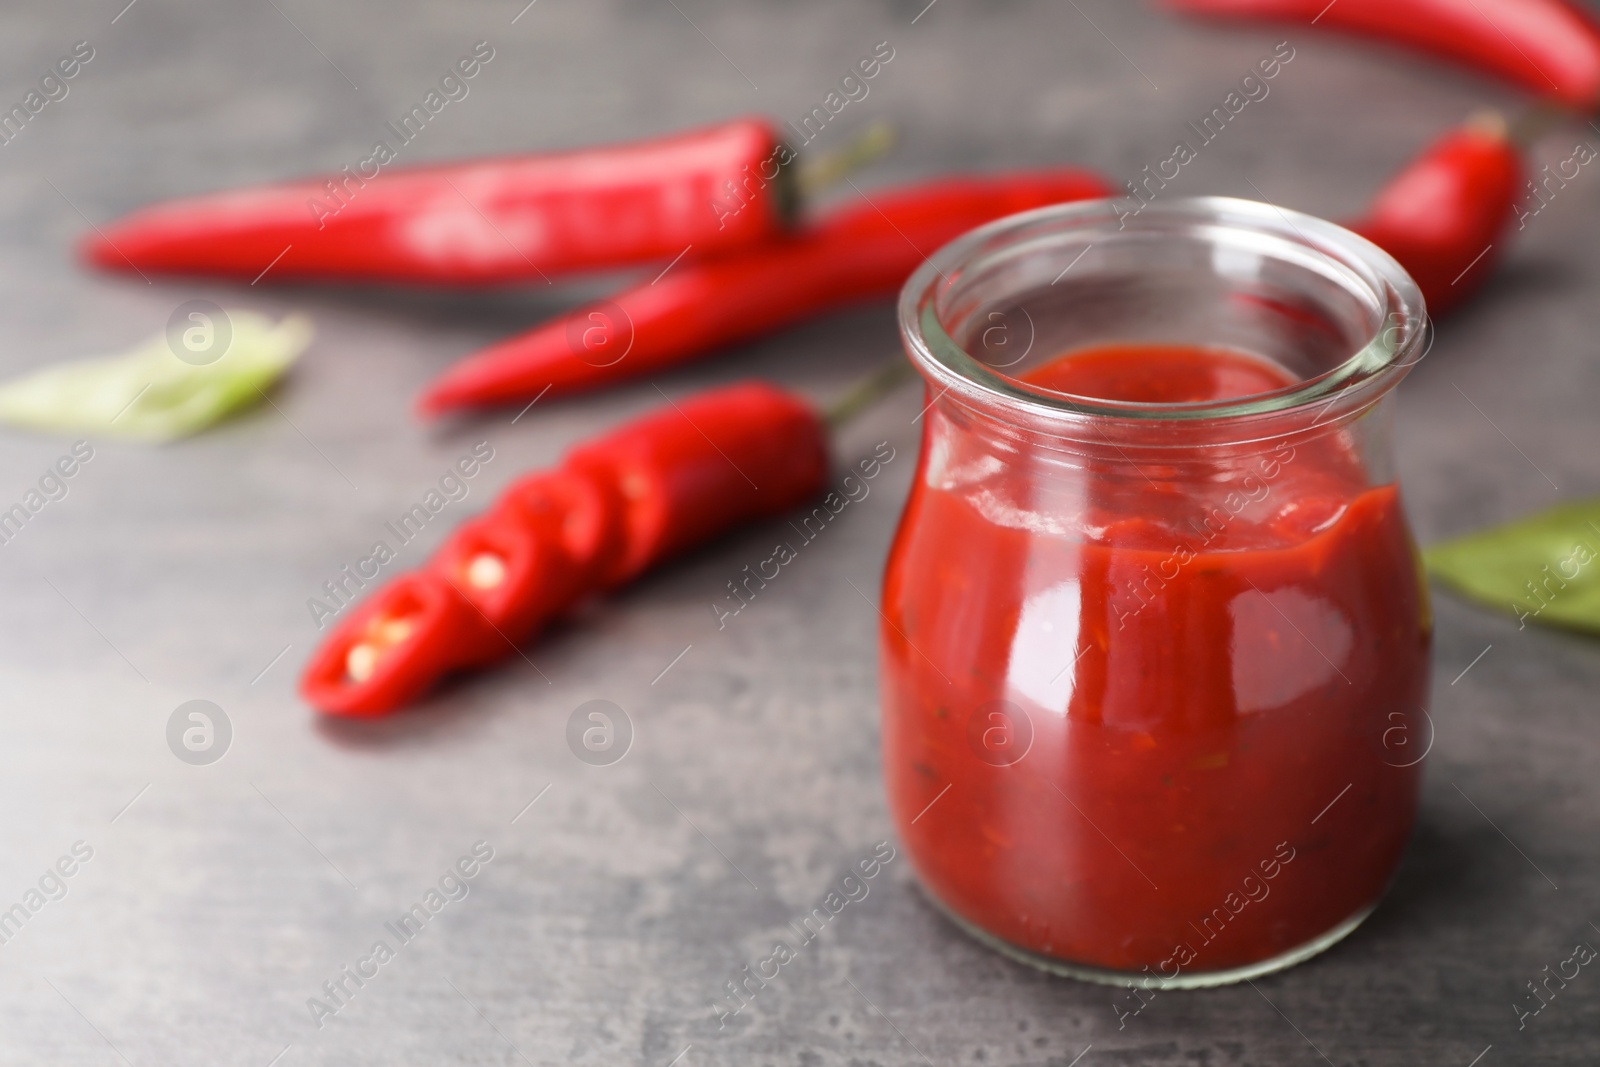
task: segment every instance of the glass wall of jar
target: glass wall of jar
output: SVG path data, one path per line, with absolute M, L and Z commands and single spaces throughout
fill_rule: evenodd
M 1372 910 L 1394 872 L 1412 827 L 1430 725 L 1426 714 L 1431 628 L 1424 584 L 1396 485 L 1390 431 L 1393 387 L 1426 351 L 1429 333 L 1421 296 L 1403 269 L 1377 247 L 1331 223 L 1254 202 L 1208 198 L 1152 203 L 1134 216 L 1107 202 L 1059 206 L 996 222 L 942 249 L 908 282 L 899 305 L 903 338 L 929 389 L 920 464 L 886 570 L 882 599 L 883 755 L 891 811 L 923 888 L 958 924 L 1003 951 L 1065 975 L 1123 984 L 1198 986 L 1239 980 L 1299 962 L 1346 935 Z

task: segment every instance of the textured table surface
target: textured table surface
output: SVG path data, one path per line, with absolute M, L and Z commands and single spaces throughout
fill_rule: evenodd
M 874 588 L 914 462 L 920 399 L 909 389 L 848 430 L 838 452 L 849 463 L 887 439 L 899 458 L 753 605 L 719 632 L 708 606 L 745 564 L 763 558 L 777 528 L 745 532 L 647 579 L 529 650 L 530 660 L 450 689 L 404 716 L 356 729 L 318 724 L 292 690 L 317 633 L 305 602 L 479 440 L 496 450 L 455 517 L 600 425 L 708 383 L 755 371 L 825 400 L 897 348 L 890 309 L 877 305 L 806 325 L 695 369 L 602 396 L 426 431 L 405 414 L 414 389 L 456 356 L 579 299 L 576 289 L 452 294 L 193 284 L 90 275 L 71 262 L 69 244 L 90 226 L 154 198 L 351 164 L 480 39 L 495 57 L 409 148 L 405 161 L 641 135 L 754 110 L 798 120 L 880 41 L 895 57 L 816 142 L 829 148 L 878 118 L 901 130 L 897 155 L 856 179 L 861 187 L 951 169 L 1081 160 L 1122 181 L 1157 161 L 1286 35 L 1296 58 L 1177 179 L 1171 193 L 1229 193 L 1347 218 L 1377 182 L 1444 127 L 1485 103 L 1516 108 L 1513 96 L 1470 75 L 1320 34 L 1197 27 L 1111 0 L 714 5 L 710 0 L 576 0 L 343 3 L 77 0 L 9 6 L 0 17 L 0 98 L 18 101 L 57 58 L 87 39 L 95 58 L 0 156 L 0 372 L 132 345 L 188 299 L 314 317 L 319 337 L 273 403 L 193 440 L 160 449 L 96 440 L 93 461 L 0 554 L 0 907 L 23 899 L 60 857 L 93 852 L 0 951 L 0 1062 L 8 1064 L 912 1064 L 1578 1064 L 1600 1056 L 1600 973 L 1587 968 L 1519 1032 L 1526 983 L 1600 935 L 1598 644 L 1483 613 L 1438 595 L 1434 745 L 1417 836 L 1391 894 L 1365 927 L 1317 961 L 1248 986 L 1159 996 L 1120 1030 L 1112 990 L 1045 977 L 979 948 L 930 910 L 898 859 L 725 1028 L 712 1009 L 724 986 L 890 833 L 878 773 Z M 1521 231 L 1483 299 L 1453 318 L 1401 392 L 1399 459 L 1418 535 L 1429 541 L 1600 488 L 1596 427 L 1600 177 L 1587 169 Z M 480 840 L 493 859 L 322 1026 L 306 1004 L 372 945 Z M 625 708 L 636 737 L 620 763 L 586 766 L 565 743 L 568 715 L 592 698 Z M 234 735 L 220 762 L 191 767 L 167 748 L 168 717 L 193 698 L 223 707 Z M 19 499 L 71 441 L 0 433 L 0 506 Z M 1600 133 L 1581 125 L 1540 143 L 1541 163 Z M 399 561 L 414 566 L 439 535 L 433 529 Z

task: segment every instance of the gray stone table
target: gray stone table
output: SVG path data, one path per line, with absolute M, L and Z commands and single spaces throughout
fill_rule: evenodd
M 725 1029 L 710 1006 L 730 978 L 890 832 L 878 766 L 874 612 L 853 587 L 872 592 L 913 469 L 920 399 L 908 389 L 850 428 L 838 449 L 848 462 L 888 439 L 900 458 L 756 603 L 719 632 L 707 605 L 770 544 L 776 525 L 727 539 L 594 608 L 502 670 L 448 689 L 408 714 L 359 728 L 318 723 L 292 684 L 317 635 L 305 601 L 480 440 L 496 450 L 457 516 L 594 429 L 661 401 L 652 384 L 427 430 L 406 414 L 414 389 L 455 358 L 601 288 L 457 293 L 199 284 L 92 275 L 72 262 L 70 244 L 90 227 L 151 199 L 351 164 L 480 39 L 495 57 L 410 147 L 407 162 L 636 136 L 756 110 L 798 120 L 880 41 L 895 57 L 816 142 L 835 147 L 877 118 L 895 122 L 902 145 L 861 187 L 958 168 L 1084 161 L 1121 180 L 1157 161 L 1281 39 L 1296 58 L 1177 179 L 1171 192 L 1248 195 L 1339 218 L 1437 132 L 1485 103 L 1516 109 L 1515 94 L 1460 71 L 1318 33 L 1187 25 L 1134 2 L 1020 0 L 714 4 L 711 0 L 493 0 L 438 2 L 19 0 L 0 13 L 0 102 L 9 107 L 81 39 L 95 56 L 0 156 L 0 370 L 6 374 L 142 341 L 189 298 L 315 319 L 316 344 L 266 407 L 168 448 L 95 441 L 93 458 L 0 555 L 0 907 L 44 883 L 54 894 L 0 950 L 0 1064 L 855 1064 L 1589 1064 L 1600 1058 L 1600 973 L 1586 969 L 1519 1033 L 1513 1008 L 1527 981 L 1600 933 L 1598 645 L 1437 598 L 1436 743 L 1416 838 L 1390 896 L 1362 930 L 1313 963 L 1251 985 L 1160 997 L 1120 1030 L 1110 990 L 1046 977 L 983 950 L 929 909 L 898 860 Z M 1424 541 L 1598 490 L 1600 179 L 1589 167 L 1525 226 L 1482 299 L 1442 326 L 1434 352 L 1403 387 L 1398 449 L 1411 508 Z M 810 323 L 654 383 L 669 395 L 757 372 L 825 401 L 897 349 L 891 311 L 880 304 Z M 306 1005 L 481 840 L 468 886 L 320 1028 Z M 626 708 L 637 735 L 621 763 L 587 766 L 565 744 L 568 714 L 596 697 Z M 222 706 L 234 729 L 226 757 L 206 767 L 180 763 L 165 741 L 172 711 L 193 698 Z M 71 440 L 0 432 L 0 507 L 19 500 Z M 1540 142 L 1541 164 L 1600 134 L 1580 124 Z M 439 536 L 432 528 L 401 560 L 416 564 Z

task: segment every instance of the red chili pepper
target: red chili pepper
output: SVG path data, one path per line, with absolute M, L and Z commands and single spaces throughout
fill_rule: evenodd
M 465 521 L 438 549 L 427 568 L 442 577 L 483 616 L 486 626 L 501 638 L 474 649 L 486 663 L 510 651 L 551 615 L 553 603 L 561 586 L 566 558 L 558 538 L 533 525 L 507 521 L 492 511 Z
M 1413 48 L 1454 60 L 1515 83 L 1532 92 L 1586 111 L 1600 106 L 1600 25 L 1577 5 L 1558 0 L 1333 0 L 1164 0 L 1169 7 L 1190 14 L 1317 24 Z
M 112 269 L 257 278 L 270 266 L 270 277 L 457 284 L 497 282 L 670 259 L 692 245 L 697 255 L 758 242 L 783 229 L 792 214 L 791 151 L 763 119 L 743 119 L 663 138 L 555 154 L 527 155 L 363 174 L 345 168 L 333 176 L 169 201 L 137 211 L 85 239 L 81 252 L 92 264 Z
M 783 512 L 819 490 L 827 469 L 826 431 L 816 411 L 806 402 L 761 382 L 748 382 L 691 398 L 631 424 L 628 429 L 575 449 L 567 459 L 568 468 L 589 472 L 602 481 L 619 486 L 624 502 L 624 549 L 599 581 L 606 588 L 625 582 L 666 559 L 757 517 Z
M 622 489 L 611 480 L 566 465 L 557 469 L 534 472 L 513 482 L 502 494 L 495 511 L 512 511 L 520 522 L 551 533 L 560 547 L 563 559 L 559 586 L 550 593 L 550 615 L 558 615 L 603 586 L 602 577 L 610 572 L 626 551 Z
M 1464 298 L 1488 277 L 1495 257 L 1493 250 L 1510 219 L 1522 182 L 1522 166 L 1518 151 L 1497 115 L 1474 119 L 1438 139 L 1379 190 L 1364 217 L 1348 226 L 1392 254 L 1419 284 L 1431 315 L 1438 316 Z
M 389 712 L 421 696 L 441 674 L 460 663 L 470 662 L 499 638 L 485 623 L 482 615 L 442 576 L 428 570 L 401 575 L 353 610 L 313 652 L 300 678 L 300 693 L 307 702 L 325 713 L 346 716 L 371 716 Z
M 463 406 L 524 401 L 548 389 L 554 395 L 590 389 L 647 374 L 704 356 L 717 349 L 853 301 L 892 295 L 925 257 L 961 233 L 1005 215 L 1058 202 L 1112 195 L 1110 184 L 1082 169 L 1056 169 L 982 177 L 950 178 L 871 195 L 870 201 L 837 211 L 805 233 L 777 243 L 673 268 L 663 278 L 622 291 L 610 301 L 577 310 L 466 358 L 433 382 L 419 399 L 419 408 L 428 415 Z
M 366 716 L 387 713 L 413 700 L 445 673 L 495 660 L 586 592 L 599 592 L 748 521 L 788 510 L 819 491 L 827 470 L 826 432 L 822 419 L 806 401 L 760 382 L 748 382 L 706 392 L 634 421 L 574 451 L 555 473 L 530 475 L 514 483 L 486 513 L 456 531 L 425 570 L 402 575 L 354 610 L 314 651 L 301 680 L 301 694 L 311 705 L 328 714 Z

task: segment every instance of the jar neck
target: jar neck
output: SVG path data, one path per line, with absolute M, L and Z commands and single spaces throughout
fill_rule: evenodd
M 1100 465 L 1216 465 L 1339 436 L 1368 438 L 1379 425 L 1388 425 L 1392 386 L 1312 408 L 1298 407 L 1249 417 L 1202 420 L 1131 419 L 1086 415 L 1068 420 L 1039 416 L 993 400 L 984 394 L 959 394 L 932 377 L 925 378 L 930 416 L 937 414 L 942 433 L 957 433 L 981 442 L 997 452 L 1055 456 L 1067 462 L 1079 460 Z
M 931 489 L 965 498 L 993 523 L 1078 537 L 1103 537 L 1118 522 L 1207 522 L 1206 516 L 1225 514 L 1228 527 L 1259 521 L 1302 498 L 1342 507 L 1361 493 L 1395 482 L 1391 398 L 1383 397 L 1345 418 L 1242 439 L 1235 434 L 1216 444 L 1195 446 L 1191 426 L 1176 427 L 1183 445 L 1092 443 L 1019 431 L 1014 421 L 945 397 L 933 403 L 926 416 L 919 480 Z
M 1364 418 L 1425 353 L 1430 328 L 1417 286 L 1392 258 L 1362 238 L 1323 220 L 1245 201 L 1203 197 L 1160 204 L 1127 221 L 1106 201 L 1062 205 L 999 220 L 943 248 L 912 276 L 901 294 L 900 321 L 906 348 L 950 423 L 1012 446 L 1105 458 L 1250 454 L 1272 444 L 1334 433 Z M 1028 383 L 1030 368 L 1054 357 L 1096 346 L 1145 343 L 1179 344 L 1249 353 L 1281 368 L 1289 384 L 1275 390 L 1215 401 L 1153 404 L 1072 396 Z

